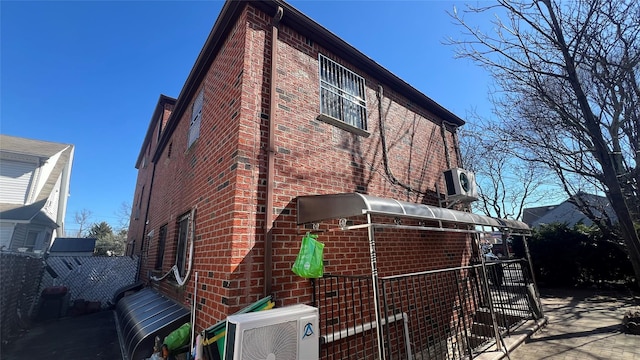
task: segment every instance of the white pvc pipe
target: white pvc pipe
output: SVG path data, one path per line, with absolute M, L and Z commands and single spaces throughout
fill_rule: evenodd
M 376 316 L 376 324 L 380 324 L 382 321 L 380 309 L 379 298 L 377 263 L 377 257 L 375 247 L 375 241 L 374 230 L 372 225 L 372 217 L 370 213 L 367 213 L 368 234 L 370 253 L 371 270 L 373 299 L 374 301 L 374 308 Z M 376 331 L 378 354 L 378 360 L 383 360 L 386 358 L 385 353 L 385 349 L 383 345 L 383 335 L 381 326 L 376 326 Z
M 191 340 L 190 345 L 189 352 L 190 354 L 194 347 L 195 335 L 195 325 L 197 305 L 197 299 L 198 277 L 198 273 L 196 270 L 195 274 L 194 285 L 194 291 L 192 300 L 191 327 Z

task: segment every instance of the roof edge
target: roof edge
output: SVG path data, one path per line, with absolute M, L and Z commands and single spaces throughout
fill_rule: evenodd
M 244 8 L 249 4 L 267 13 L 274 13 L 281 6 L 284 10 L 284 15 L 281 22 L 294 29 L 301 34 L 308 35 L 336 55 L 348 61 L 361 70 L 368 73 L 382 83 L 387 84 L 411 101 L 423 107 L 449 124 L 456 126 L 464 125 L 465 121 L 373 60 L 315 21 L 286 2 L 281 0 L 227 0 L 224 5 L 188 76 L 178 97 L 172 114 L 162 135 L 152 161 L 157 162 L 178 122 L 188 107 L 190 100 L 195 94 L 199 85 L 224 42 L 226 36 Z
M 209 66 L 213 61 L 221 47 L 226 35 L 244 7 L 249 2 L 241 1 L 227 0 L 224 5 L 197 58 L 195 63 L 190 72 L 176 101 L 174 109 L 161 136 L 152 159 L 153 162 L 157 162 L 162 152 L 169 142 L 170 138 L 180 119 L 188 107 L 190 100 L 194 95 L 198 88 L 198 86 L 206 74 Z
M 156 123 L 159 121 L 159 117 L 163 108 L 162 104 L 168 103 L 175 106 L 176 99 L 163 94 L 160 94 L 153 113 L 144 139 L 137 159 L 135 164 L 135 168 L 139 169 L 147 147 L 151 142 L 153 133 L 154 133 Z

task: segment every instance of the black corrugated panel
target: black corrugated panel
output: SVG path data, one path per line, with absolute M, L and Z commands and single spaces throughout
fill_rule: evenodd
M 145 359 L 152 356 L 155 336 L 158 336 L 161 340 L 174 330 L 189 321 L 189 311 L 183 306 L 150 288 L 146 288 L 134 294 L 124 297 L 117 302 L 116 310 L 121 344 L 127 358 L 131 360 Z

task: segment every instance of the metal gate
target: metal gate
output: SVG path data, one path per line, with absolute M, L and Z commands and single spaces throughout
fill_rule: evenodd
M 493 340 L 499 349 L 501 335 L 525 317 L 512 317 L 511 313 L 528 314 L 533 312 L 521 307 L 529 286 L 523 272 L 519 262 L 497 262 L 487 266 L 484 260 L 478 265 L 381 277 L 378 268 L 377 236 L 384 240 L 383 230 L 429 233 L 465 234 L 469 250 L 477 249 L 481 237 L 499 232 L 504 236 L 522 236 L 525 241 L 531 230 L 526 224 L 515 220 L 499 219 L 457 210 L 356 193 L 298 196 L 297 201 L 297 224 L 319 233 L 365 231 L 368 242 L 371 279 L 328 276 L 314 282 L 314 303 L 320 308 L 323 345 L 322 358 L 347 359 L 351 358 L 404 359 L 422 358 L 453 359 L 471 357 L 483 346 Z M 496 309 L 502 309 L 504 313 L 498 314 Z M 494 332 L 486 331 L 488 325 Z
M 487 264 L 483 272 L 482 264 L 378 278 L 380 282 L 383 343 L 386 359 L 457 359 L 472 358 L 495 343 L 499 337 L 509 336 L 510 332 L 525 321 L 539 316 L 537 301 L 529 274 L 528 265 L 524 260 L 510 260 Z M 371 277 L 332 275 L 326 274 L 323 278 L 314 280 L 314 304 L 320 309 L 321 344 L 321 359 L 374 359 L 378 357 L 373 289 Z

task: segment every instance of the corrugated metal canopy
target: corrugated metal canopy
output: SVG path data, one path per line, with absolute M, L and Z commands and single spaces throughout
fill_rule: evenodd
M 336 194 L 301 196 L 297 199 L 297 224 L 315 223 L 331 219 L 347 218 L 367 214 L 375 214 L 398 217 L 407 217 L 419 219 L 441 221 L 449 223 L 455 223 L 502 228 L 508 228 L 513 230 L 526 231 L 530 228 L 524 223 L 516 220 L 498 219 L 486 216 L 444 208 L 395 200 L 396 199 L 383 198 L 357 193 Z

